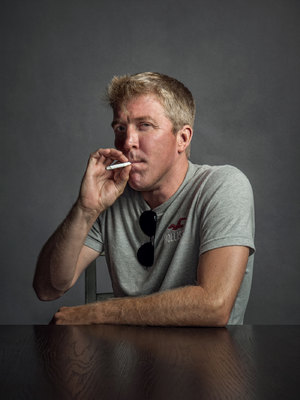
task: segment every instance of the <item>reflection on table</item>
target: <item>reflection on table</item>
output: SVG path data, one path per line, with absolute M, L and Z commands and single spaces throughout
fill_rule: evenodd
M 96 326 L 4 326 L 0 327 L 1 351 L 1 391 L 5 390 L 7 398 L 80 399 L 226 399 L 280 399 L 298 398 L 299 392 L 298 388 L 300 359 L 299 352 L 300 327 L 256 327 L 246 326 L 222 328 L 172 328 L 113 326 L 108 325 Z

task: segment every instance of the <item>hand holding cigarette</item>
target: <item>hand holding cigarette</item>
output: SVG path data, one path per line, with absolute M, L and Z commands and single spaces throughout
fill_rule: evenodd
M 108 149 L 102 148 L 91 154 L 88 163 L 82 182 L 79 196 L 78 203 L 85 211 L 87 210 L 97 215 L 112 205 L 123 192 L 129 179 L 130 168 L 125 168 L 131 164 L 126 156 L 121 151 L 112 148 Z

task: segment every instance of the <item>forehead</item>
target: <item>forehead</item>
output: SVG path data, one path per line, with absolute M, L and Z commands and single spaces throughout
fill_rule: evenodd
M 141 95 L 130 98 L 130 99 L 119 104 L 119 106 L 113 110 L 114 112 L 114 117 L 133 117 L 131 118 L 139 117 L 147 115 L 151 115 L 153 117 L 159 117 L 165 116 L 165 111 L 163 106 L 159 98 L 154 94 L 147 94 L 145 95 Z

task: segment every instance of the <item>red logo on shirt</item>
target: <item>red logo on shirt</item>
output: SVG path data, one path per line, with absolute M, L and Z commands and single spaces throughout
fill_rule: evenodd
M 184 221 L 188 218 L 185 217 L 181 218 L 180 218 L 175 226 L 175 224 L 171 224 L 168 228 L 169 229 L 175 230 L 174 231 L 184 227 L 184 224 L 182 224 L 182 221 Z

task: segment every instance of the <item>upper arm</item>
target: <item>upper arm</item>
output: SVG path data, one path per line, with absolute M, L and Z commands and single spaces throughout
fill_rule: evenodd
M 197 273 L 197 281 L 206 293 L 208 298 L 216 307 L 221 308 L 222 313 L 229 317 L 232 308 L 244 276 L 247 264 L 249 253 L 249 248 L 245 246 L 228 246 L 210 250 L 200 255 Z
M 88 265 L 98 257 L 100 253 L 89 247 L 85 245 L 83 245 L 79 255 L 78 260 L 76 266 L 75 273 L 71 284 L 71 288 L 74 285 L 78 278 L 81 274 L 88 266 Z

